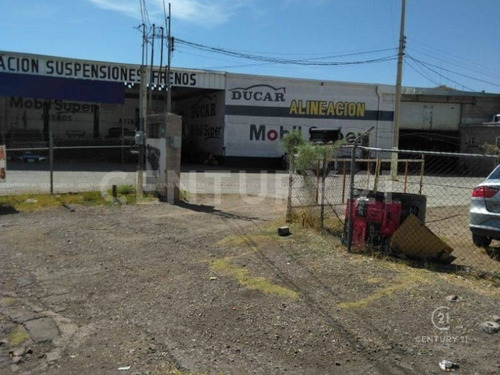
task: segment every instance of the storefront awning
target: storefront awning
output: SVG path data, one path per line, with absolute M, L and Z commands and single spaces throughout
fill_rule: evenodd
M 68 100 L 103 103 L 124 103 L 125 85 L 120 82 L 111 82 L 94 80 L 72 79 L 24 74 L 6 73 L 0 73 L 0 96 L 26 97 L 35 98 L 61 100 Z

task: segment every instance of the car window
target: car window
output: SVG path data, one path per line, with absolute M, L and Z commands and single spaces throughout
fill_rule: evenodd
M 489 175 L 487 179 L 489 180 L 493 180 L 500 179 L 500 165 L 496 167 L 493 172 Z

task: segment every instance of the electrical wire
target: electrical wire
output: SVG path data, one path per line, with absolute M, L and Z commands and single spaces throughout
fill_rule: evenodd
M 149 15 L 147 8 L 147 6 L 145 0 L 139 0 L 140 2 L 141 10 L 141 14 L 144 25 L 145 23 L 150 29 L 151 25 Z
M 467 59 L 460 56 L 434 47 L 430 45 L 419 41 L 413 38 L 408 36 L 407 38 L 414 43 L 421 45 L 422 47 L 432 51 L 432 53 L 444 56 L 446 56 L 448 62 L 451 55 L 452 60 L 459 61 L 462 63 L 468 64 L 470 66 L 476 67 L 480 66 L 496 74 L 500 74 L 500 71 L 495 70 L 491 68 L 491 66 L 484 65 L 479 62 Z
M 500 80 L 500 75 L 496 75 L 485 73 L 484 71 L 478 70 L 461 63 L 453 63 L 451 62 L 447 59 L 443 59 L 435 56 L 413 47 L 407 47 L 407 49 L 413 52 L 415 52 L 419 54 L 422 54 L 433 59 L 446 63 L 450 65 L 453 65 L 459 68 L 466 69 L 482 75 L 485 76 Z
M 475 77 L 456 72 L 449 69 L 443 68 L 434 64 L 418 60 L 408 55 L 407 55 L 410 59 L 423 65 L 430 66 L 443 70 L 447 72 L 461 76 L 469 79 L 488 84 L 493 86 L 500 87 L 500 85 Z
M 232 52 L 245 53 L 259 55 L 267 55 L 290 56 L 321 56 L 317 57 L 311 59 L 319 59 L 335 57 L 341 57 L 354 55 L 380 52 L 384 51 L 397 50 L 397 47 L 390 47 L 392 48 L 387 48 L 370 50 L 366 51 L 346 52 L 344 54 L 338 55 L 329 56 L 330 53 L 325 56 L 325 52 L 309 52 L 305 53 L 289 52 L 291 53 L 283 52 L 271 52 L 267 51 L 265 52 L 261 51 L 237 50 L 231 50 Z
M 206 59 L 228 63 L 237 62 L 230 60 L 221 58 L 217 58 L 217 57 L 204 54 L 199 54 L 191 52 L 189 52 L 182 47 L 184 46 L 177 46 L 177 51 L 182 54 L 201 58 Z M 237 65 L 233 67 L 237 67 L 254 66 L 267 65 L 271 64 L 266 62 L 264 63 L 255 63 L 253 64 Z M 217 67 L 213 67 L 211 68 L 201 68 L 204 69 L 218 69 Z M 219 67 L 220 70 L 224 67 Z
M 240 68 L 266 66 L 273 68 L 273 62 L 260 62 L 258 63 L 241 64 L 231 65 L 207 66 L 198 67 L 201 69 L 210 70 Z M 205 54 L 200 54 L 189 52 L 188 53 L 189 49 L 184 46 L 180 45 L 177 49 L 178 52 L 182 54 L 201 58 L 229 63 L 235 62 L 238 60 L 230 60 L 218 58 Z M 283 67 L 282 65 L 281 69 L 286 68 L 302 68 L 300 67 Z M 306 65 L 301 67 L 307 67 Z
M 197 43 L 187 41 L 180 39 L 176 39 L 177 43 L 196 49 L 208 52 L 220 54 L 237 58 L 269 63 L 294 65 L 315 66 L 328 66 L 349 65 L 353 65 L 383 62 L 397 59 L 397 55 L 392 55 L 376 58 L 358 61 L 317 61 L 321 59 L 331 58 L 334 56 L 327 56 L 319 58 L 309 59 L 285 59 L 240 52 L 221 48 L 207 46 Z M 361 54 L 377 52 L 381 50 L 375 50 L 373 51 L 366 51 L 341 55 L 336 55 L 335 57 L 351 56 Z
M 405 65 L 407 65 L 411 68 L 417 73 L 421 76 L 437 86 L 441 85 L 426 74 L 422 71 L 419 70 L 414 66 L 409 62 L 411 61 L 406 60 L 405 63 Z
M 450 78 L 431 68 L 424 63 L 411 57 L 411 56 L 407 54 L 406 57 L 410 59 L 419 65 L 423 67 L 446 80 L 466 89 L 470 91 L 477 91 L 465 85 Z

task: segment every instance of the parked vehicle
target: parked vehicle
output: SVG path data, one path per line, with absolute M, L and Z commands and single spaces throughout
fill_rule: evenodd
M 469 218 L 469 227 L 472 233 L 473 242 L 476 246 L 486 248 L 490 245 L 492 240 L 500 240 L 500 164 L 493 171 L 486 179 L 473 190 L 472 194 Z
M 11 130 L 7 133 L 6 138 L 7 149 L 11 149 L 8 155 L 9 160 L 15 160 L 23 162 L 34 163 L 43 162 L 47 160 L 48 151 L 39 149 L 48 148 L 48 141 L 44 139 L 43 133 L 39 130 L 33 129 L 14 129 L 16 130 Z
M 44 138 L 43 134 L 40 130 L 34 129 L 13 129 L 8 132 L 6 136 L 6 143 L 8 149 L 18 149 L 37 148 L 41 148 L 48 147 L 48 141 Z
M 490 122 L 486 122 L 482 124 L 499 124 L 500 122 L 500 114 L 496 114 L 492 116 L 492 120 Z
M 135 140 L 135 131 L 131 130 L 127 128 L 122 129 L 121 127 L 113 127 L 108 129 L 108 133 L 107 138 L 110 139 L 121 139 L 123 133 L 123 138 L 126 143 L 133 143 Z

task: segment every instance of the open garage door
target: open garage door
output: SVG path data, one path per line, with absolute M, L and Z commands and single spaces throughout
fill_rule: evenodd
M 224 138 L 224 102 L 225 98 L 223 90 L 206 90 L 183 88 L 175 88 L 173 91 L 173 112 L 182 116 L 183 126 L 182 159 L 183 163 L 198 163 L 219 164 L 224 156 L 223 140 Z

